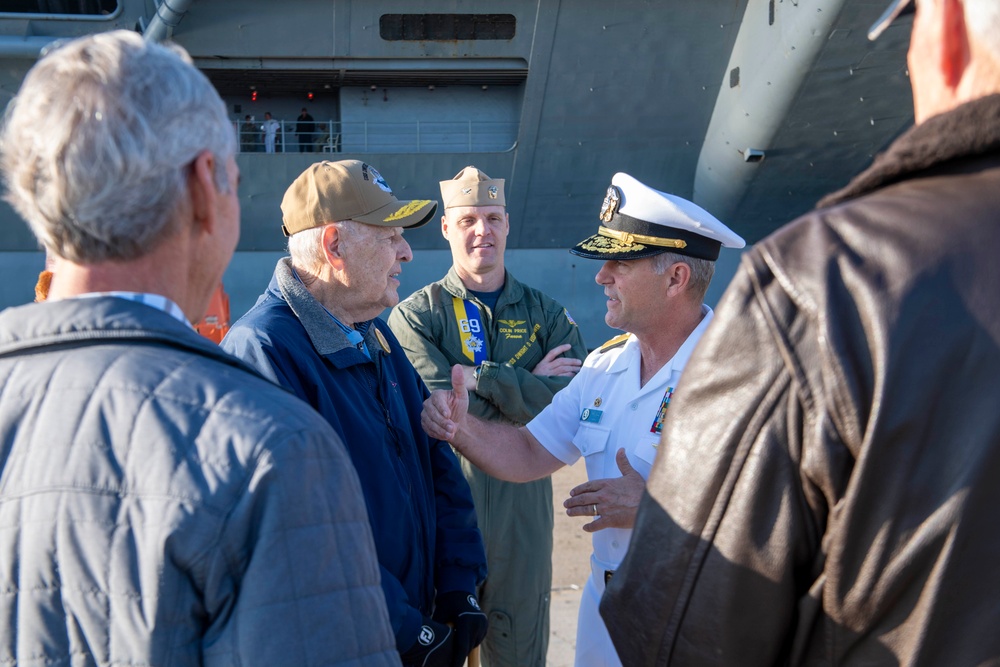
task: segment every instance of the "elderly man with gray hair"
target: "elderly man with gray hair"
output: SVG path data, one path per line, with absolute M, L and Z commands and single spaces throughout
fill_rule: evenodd
M 240 236 L 235 138 L 220 97 L 181 49 L 145 42 L 135 33 L 120 31 L 91 36 L 56 48 L 33 67 L 10 108 L 0 143 L 7 197 L 56 262 L 49 300 L 0 312 L 0 586 L 0 660 L 9 664 L 256 665 L 398 665 L 357 475 L 334 431 L 307 405 L 268 382 L 194 332 Z
M 381 568 L 381 580 L 398 649 L 405 665 L 459 667 L 486 633 L 487 622 L 475 593 L 486 572 L 486 559 L 469 488 L 449 444 L 428 437 L 420 425 L 421 405 L 429 392 L 387 325 L 376 316 L 398 302 L 399 273 L 413 255 L 402 233 L 430 221 L 438 205 L 432 200 L 398 201 L 384 178 L 372 165 L 357 160 L 321 161 L 309 166 L 288 188 L 281 204 L 290 257 L 279 259 L 269 286 L 253 308 L 234 325 L 221 345 L 257 368 L 261 373 L 309 402 L 327 419 L 345 442 L 361 479 Z

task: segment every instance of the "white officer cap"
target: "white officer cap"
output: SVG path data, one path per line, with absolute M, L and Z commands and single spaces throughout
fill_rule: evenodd
M 601 224 L 598 233 L 586 239 L 570 250 L 574 254 L 588 258 L 606 260 L 620 260 L 637 259 L 668 252 L 714 261 L 718 258 L 721 247 L 744 248 L 745 240 L 698 205 L 679 197 L 653 189 L 627 174 L 620 172 L 615 174 L 605 197 L 600 213 Z

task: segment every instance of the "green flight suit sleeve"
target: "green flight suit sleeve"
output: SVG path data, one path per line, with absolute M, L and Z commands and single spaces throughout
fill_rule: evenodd
M 417 311 L 413 309 L 397 306 L 392 310 L 387 322 L 407 356 L 430 391 L 441 389 L 451 389 L 451 367 L 455 364 L 470 365 L 465 361 L 444 353 L 439 345 L 438 341 L 443 334 L 434 324 L 430 311 Z M 486 420 L 494 419 L 501 413 L 487 401 L 474 392 L 470 392 L 469 413 Z
M 503 414 L 506 419 L 523 425 L 529 421 L 550 403 L 554 394 L 569 383 L 571 377 L 542 376 L 534 375 L 529 368 L 504 363 L 486 362 L 482 367 L 475 393 Z M 557 311 L 551 310 L 546 313 L 545 323 L 546 333 L 539 332 L 539 340 L 542 345 L 543 355 L 553 348 L 566 343 L 573 347 L 563 355 L 583 360 L 587 355 L 586 347 L 578 327 L 570 321 L 564 309 L 560 307 Z
M 528 422 L 549 403 L 556 392 L 567 384 L 571 378 L 535 376 L 530 369 L 505 363 L 487 362 L 483 367 L 477 387 L 470 394 L 469 413 L 488 421 L 505 421 L 521 425 Z M 450 368 L 455 364 L 469 365 L 459 350 L 447 350 L 444 343 L 446 327 L 451 325 L 451 313 L 435 313 L 429 309 L 413 307 L 409 300 L 393 309 L 387 322 L 412 363 L 430 390 L 451 388 Z M 564 309 L 560 306 L 546 310 L 543 328 L 538 334 L 538 342 L 547 350 L 564 343 L 572 344 L 572 349 L 565 354 L 580 359 L 586 358 L 586 347 L 578 327 L 569 320 Z M 540 359 L 536 354 L 525 357 Z

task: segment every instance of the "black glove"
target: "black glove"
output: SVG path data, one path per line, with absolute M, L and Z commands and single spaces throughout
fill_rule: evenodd
M 457 661 L 452 663 L 453 667 L 460 667 L 471 650 L 482 642 L 486 635 L 488 626 L 487 617 L 482 611 L 475 595 L 471 593 L 460 591 L 452 591 L 438 595 L 433 616 L 435 621 L 449 623 L 454 626 L 454 654 Z
M 453 658 L 455 648 L 454 643 L 455 635 L 451 627 L 427 618 L 424 618 L 415 643 L 400 656 L 403 664 L 409 667 L 451 667 L 455 664 Z

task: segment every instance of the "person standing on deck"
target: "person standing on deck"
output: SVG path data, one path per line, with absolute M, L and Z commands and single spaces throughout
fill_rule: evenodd
M 470 391 L 470 412 L 491 422 L 523 425 L 543 409 L 579 370 L 586 352 L 582 336 L 566 309 L 545 294 L 517 280 L 505 267 L 506 239 L 510 228 L 503 179 L 493 179 L 472 165 L 440 184 L 444 210 L 440 229 L 450 245 L 454 264 L 445 277 L 410 296 L 393 310 L 387 322 L 430 390 L 450 386 L 450 366 L 461 363 Z M 481 651 L 485 667 L 544 667 L 549 639 L 549 601 L 552 577 L 552 484 L 549 476 L 521 485 L 493 478 L 462 457 L 462 467 L 471 488 L 487 551 L 489 576 L 480 588 L 480 602 L 491 623 Z

